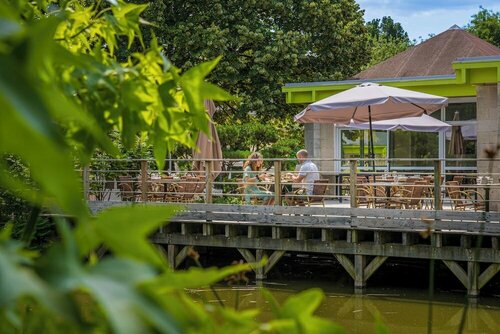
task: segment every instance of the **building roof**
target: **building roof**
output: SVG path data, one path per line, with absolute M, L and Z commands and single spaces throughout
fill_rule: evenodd
M 352 79 L 395 78 L 446 75 L 452 75 L 456 72 L 452 67 L 452 63 L 460 58 L 500 56 L 500 48 L 493 45 L 471 34 L 455 25 L 442 33 L 431 38 L 422 43 L 412 47 L 390 58 L 355 75 Z

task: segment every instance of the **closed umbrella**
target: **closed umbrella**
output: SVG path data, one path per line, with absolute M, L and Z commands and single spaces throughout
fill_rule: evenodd
M 193 168 L 200 171 L 205 169 L 204 168 L 203 160 L 213 160 L 212 178 L 215 179 L 220 173 L 222 165 L 222 151 L 221 146 L 215 125 L 212 120 L 216 108 L 214 102 L 210 100 L 205 100 L 204 102 L 206 110 L 210 117 L 210 126 L 209 128 L 210 136 L 208 136 L 204 133 L 200 131 L 197 143 L 197 147 L 193 153 L 193 161 L 194 159 Z
M 416 117 L 425 114 L 429 114 L 447 105 L 448 101 L 447 97 L 442 97 L 408 90 L 385 86 L 373 83 L 364 83 L 355 87 L 311 104 L 300 113 L 295 116 L 295 120 L 302 123 L 320 123 L 341 124 L 348 125 L 351 121 L 360 122 L 368 122 L 370 134 L 370 157 L 374 158 L 372 125 L 372 121 L 379 121 L 405 117 Z M 373 170 L 375 170 L 375 165 L 373 160 Z
M 452 127 L 450 140 L 449 151 L 448 153 L 453 156 L 457 158 L 461 158 L 463 155 L 465 150 L 464 147 L 464 139 L 462 134 L 461 127 L 460 125 L 453 125 Z M 454 121 L 459 121 L 459 113 L 457 110 L 454 114 L 453 122 Z

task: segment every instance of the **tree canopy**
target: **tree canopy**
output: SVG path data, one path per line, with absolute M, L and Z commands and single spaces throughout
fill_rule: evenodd
M 286 104 L 281 88 L 286 82 L 301 82 L 344 79 L 358 72 L 368 59 L 368 48 L 362 10 L 354 0 L 320 0 L 316 1 L 296 0 L 277 1 L 197 0 L 160 0 L 152 3 L 146 14 L 146 20 L 155 25 L 154 32 L 174 63 L 184 69 L 220 55 L 222 59 L 212 74 L 210 79 L 237 96 L 240 100 L 224 104 L 216 119 L 230 122 L 235 119 L 247 119 L 250 114 L 262 119 L 278 118 L 285 119 L 297 112 L 297 108 Z
M 412 45 L 407 33 L 399 22 L 395 22 L 390 16 L 385 16 L 381 19 L 374 19 L 366 23 L 366 25 L 368 32 L 371 49 L 370 53 L 371 57 L 365 68 L 375 65 L 405 50 Z
M 480 38 L 500 47 L 500 12 L 496 12 L 480 7 L 480 11 L 472 16 L 472 20 L 466 27 L 468 31 L 474 34 Z

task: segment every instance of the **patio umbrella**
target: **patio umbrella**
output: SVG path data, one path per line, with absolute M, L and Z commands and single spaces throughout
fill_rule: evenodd
M 223 158 L 221 146 L 215 126 L 212 120 L 216 108 L 214 102 L 210 100 L 205 100 L 204 102 L 206 110 L 210 117 L 210 136 L 208 136 L 204 133 L 200 131 L 197 143 L 197 149 L 194 150 L 193 155 L 193 161 L 194 159 L 193 168 L 200 171 L 204 169 L 204 165 L 202 160 L 206 160 L 217 159 L 213 161 L 212 176 L 214 180 L 220 173 L 222 164 L 221 159 Z
M 355 87 L 311 104 L 300 113 L 295 116 L 295 120 L 302 123 L 331 123 L 348 125 L 352 120 L 356 122 L 368 122 L 370 133 L 370 157 L 374 159 L 372 121 L 379 121 L 405 117 L 415 117 L 424 114 L 428 114 L 447 105 L 448 99 L 443 97 L 371 83 L 364 83 Z M 373 161 L 372 166 L 375 171 L 375 165 Z
M 464 153 L 464 139 L 462 134 L 461 127 L 460 125 L 453 125 L 451 131 L 450 143 L 449 148 L 449 154 L 454 156 L 458 158 L 462 157 Z M 457 110 L 454 114 L 453 122 L 454 121 L 459 121 L 459 113 Z
M 398 130 L 420 132 L 446 132 L 453 127 L 449 124 L 441 121 L 428 115 L 424 114 L 419 117 L 409 117 L 380 121 L 376 121 L 372 122 L 372 130 L 382 130 L 393 131 Z M 359 123 L 351 121 L 348 125 L 341 126 L 342 128 L 349 129 L 369 129 L 369 123 Z

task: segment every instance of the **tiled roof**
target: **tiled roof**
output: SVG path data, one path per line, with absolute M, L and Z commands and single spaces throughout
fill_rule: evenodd
M 449 75 L 455 73 L 452 67 L 452 62 L 460 58 L 492 56 L 500 56 L 500 48 L 497 47 L 461 29 L 457 26 L 454 26 L 444 32 L 429 39 L 422 43 L 412 47 L 390 58 L 355 75 L 352 79 L 389 78 L 416 77 L 422 76 Z

